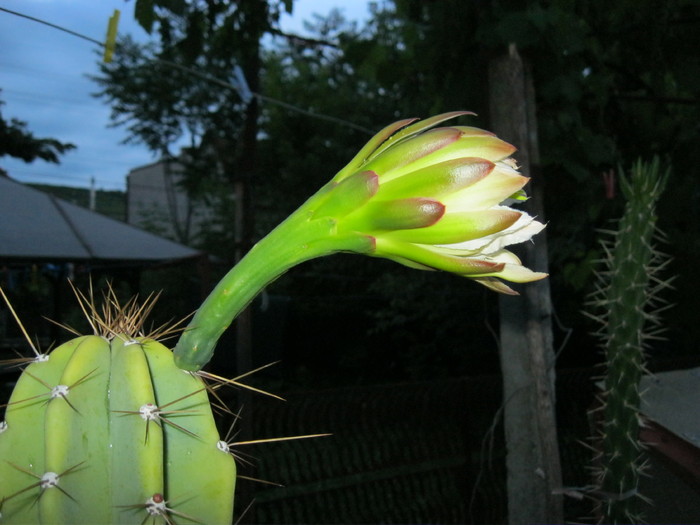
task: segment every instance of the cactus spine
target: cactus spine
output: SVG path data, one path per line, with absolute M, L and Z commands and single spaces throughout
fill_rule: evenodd
M 39 355 L 21 374 L 7 407 L 0 443 L 0 523 L 230 523 L 232 519 L 233 495 L 236 473 L 233 457 L 219 439 L 203 379 L 175 367 L 172 352 L 152 337 L 140 337 L 143 309 L 130 302 L 131 308 L 117 308 L 115 314 L 91 321 L 99 333 L 75 338 L 44 356 Z
M 640 518 L 638 509 L 641 496 L 638 491 L 639 478 L 644 466 L 643 447 L 638 438 L 641 421 L 639 413 L 640 399 L 639 382 L 645 370 L 644 348 L 646 339 L 654 336 L 654 330 L 659 324 L 659 311 L 649 311 L 659 305 L 657 293 L 669 284 L 658 279 L 657 273 L 669 259 L 654 249 L 653 240 L 657 236 L 655 206 L 663 190 L 668 177 L 668 170 L 661 175 L 658 158 L 649 163 L 636 162 L 627 178 L 621 173 L 621 188 L 626 201 L 625 211 L 617 231 L 607 233 L 613 237 L 601 243 L 605 254 L 604 269 L 598 272 L 598 286 L 590 303 L 597 312 L 590 315 L 602 323 L 598 334 L 605 352 L 607 369 L 605 374 L 599 456 L 596 460 L 600 465 L 597 482 L 597 493 L 600 506 L 597 512 L 605 523 L 638 523 Z

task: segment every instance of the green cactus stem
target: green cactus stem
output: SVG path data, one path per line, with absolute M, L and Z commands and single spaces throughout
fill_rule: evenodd
M 198 310 L 174 349 L 175 363 L 184 370 L 198 371 L 211 359 L 217 342 L 223 333 L 237 315 L 260 293 L 262 289 L 294 266 L 311 259 L 341 251 L 368 253 L 373 249 L 373 238 L 359 235 L 335 235 L 335 221 L 326 217 L 314 220 L 308 216 L 306 207 L 298 210 L 253 247 L 249 253 L 225 275 Z M 305 203 L 308 208 L 318 201 L 323 202 L 324 190 Z
M 604 523 L 638 523 L 640 518 L 639 503 L 642 498 L 638 490 L 640 475 L 644 466 L 643 447 L 639 440 L 640 416 L 640 379 L 645 370 L 644 341 L 653 334 L 654 326 L 659 324 L 658 312 L 649 311 L 655 303 L 657 292 L 667 287 L 668 283 L 658 279 L 658 273 L 668 259 L 654 249 L 653 242 L 657 233 L 655 207 L 666 183 L 669 171 L 660 174 L 660 161 L 656 159 L 650 163 L 637 162 L 633 167 L 629 177 L 621 176 L 621 188 L 627 202 L 624 214 L 616 232 L 610 232 L 612 239 L 602 243 L 605 252 L 604 269 L 598 273 L 598 288 L 591 302 L 597 313 L 590 315 L 600 321 L 601 327 L 598 333 L 605 351 L 607 369 L 605 374 L 600 443 L 603 447 L 597 460 L 601 466 L 597 482 L 597 493 L 601 496 L 599 512 Z
M 233 456 L 222 446 L 202 379 L 175 366 L 172 352 L 156 340 L 158 334 L 144 336 L 141 330 L 142 309 L 131 302 L 131 315 L 123 309 L 92 322 L 100 334 L 78 337 L 35 359 L 23 371 L 8 403 L 0 437 L 0 523 L 60 523 L 64 524 L 127 523 L 231 523 L 236 470 Z

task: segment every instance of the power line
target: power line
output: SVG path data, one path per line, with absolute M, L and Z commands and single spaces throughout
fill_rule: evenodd
M 27 176 L 31 177 L 55 179 L 66 180 L 78 181 L 85 182 L 86 178 L 89 183 L 89 177 L 79 177 L 67 175 L 60 175 L 47 173 L 43 173 L 35 171 L 29 171 L 15 168 L 11 170 L 11 175 L 14 176 L 26 177 Z
M 0 10 L 16 16 L 30 20 L 67 33 L 95 44 L 104 48 L 104 43 L 100 41 L 58 25 L 39 18 L 17 12 L 0 6 Z
M 296 112 L 315 119 L 327 121 L 342 125 L 370 135 L 374 135 L 374 131 L 341 118 L 323 114 L 308 110 L 283 101 L 254 92 L 249 93 L 262 102 L 280 106 L 288 110 Z M 85 40 L 102 48 L 106 48 L 105 43 L 77 32 L 39 18 L 20 13 L 0 6 L 0 11 L 36 22 Z M 229 89 L 239 92 L 239 87 L 231 83 L 188 67 L 166 60 L 156 58 L 154 60 L 161 63 L 181 70 L 207 81 Z
M 8 95 L 12 95 L 14 99 L 30 102 L 35 102 L 39 101 L 45 104 L 52 105 L 54 104 L 64 106 L 66 105 L 77 106 L 83 109 L 85 108 L 85 102 L 84 97 L 80 98 L 76 97 L 71 98 L 65 97 L 61 97 L 43 92 L 36 92 L 21 90 L 7 89 L 3 88 L 2 92 Z
M 13 168 L 12 170 L 8 170 L 13 178 L 23 178 L 30 177 L 33 179 L 48 179 L 79 182 L 83 184 L 89 184 L 92 177 L 79 177 L 67 175 L 63 175 L 44 173 Z M 112 181 L 108 181 L 101 179 L 95 178 L 96 182 L 104 186 L 108 185 L 119 186 L 119 184 Z
M 56 180 L 80 182 L 84 184 L 89 184 L 92 175 L 79 176 L 62 173 L 53 172 L 45 172 L 40 169 L 38 170 L 31 167 L 27 168 L 22 166 L 8 166 L 7 162 L 2 167 L 14 178 L 31 178 L 52 179 Z M 94 177 L 100 185 L 124 186 L 123 182 L 115 182 L 108 178 Z M 99 167 L 93 171 L 100 172 Z M 59 169 L 62 166 L 52 166 Z

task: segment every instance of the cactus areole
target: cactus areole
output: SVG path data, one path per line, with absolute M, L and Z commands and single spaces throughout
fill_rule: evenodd
M 64 524 L 135 523 L 231 523 L 236 469 L 232 455 L 217 445 L 221 439 L 215 425 L 203 379 L 174 366 L 172 351 L 151 337 L 138 337 L 140 325 L 116 316 L 103 325 L 96 323 L 98 334 L 78 337 L 58 347 L 46 356 L 40 356 L 25 368 L 11 396 L 0 436 L 0 523 L 60 523 Z M 134 333 L 113 332 L 118 327 L 135 328 Z

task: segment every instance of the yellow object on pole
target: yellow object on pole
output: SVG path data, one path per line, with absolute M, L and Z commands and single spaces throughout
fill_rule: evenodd
M 106 63 L 111 63 L 115 47 L 120 11 L 116 8 L 113 14 L 110 18 L 108 24 L 103 61 Z

